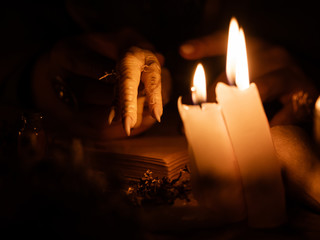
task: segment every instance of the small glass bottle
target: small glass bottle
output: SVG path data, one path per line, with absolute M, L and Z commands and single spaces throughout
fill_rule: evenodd
M 28 112 L 21 115 L 19 131 L 18 132 L 18 154 L 20 158 L 23 162 L 30 166 L 42 159 L 45 155 L 46 151 L 47 141 L 45 133 L 43 129 L 43 114 L 39 113 Z

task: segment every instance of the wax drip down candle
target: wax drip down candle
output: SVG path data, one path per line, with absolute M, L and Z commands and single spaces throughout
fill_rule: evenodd
M 226 70 L 229 82 L 233 85 L 235 81 L 236 86 L 229 86 L 221 82 L 217 84 L 216 89 L 217 100 L 220 105 L 235 156 L 238 163 L 244 189 L 245 198 L 248 214 L 248 222 L 249 226 L 260 228 L 270 227 L 274 227 L 284 223 L 286 219 L 284 189 L 281 174 L 280 164 L 277 158 L 271 136 L 269 124 L 265 113 L 263 107 L 257 87 L 254 83 L 249 84 L 249 79 L 247 59 L 245 39 L 243 30 L 239 28 L 237 21 L 233 18 L 230 22 Z
M 194 74 L 192 90 L 192 97 L 194 105 L 188 105 L 182 104 L 181 96 L 178 100 L 178 109 L 184 126 L 186 137 L 188 142 L 191 161 L 191 169 L 194 195 L 202 205 L 212 210 L 222 221 L 233 222 L 242 220 L 246 217 L 246 213 L 240 176 L 238 167 L 221 111 L 221 107 L 215 103 L 206 103 L 206 81 L 203 66 L 199 64 Z

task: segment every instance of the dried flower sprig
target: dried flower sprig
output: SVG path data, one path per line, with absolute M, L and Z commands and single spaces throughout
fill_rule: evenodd
M 149 206 L 166 205 L 170 205 L 174 204 L 175 200 L 178 199 L 184 200 L 188 202 L 190 201 L 189 196 L 191 192 L 190 171 L 186 165 L 185 168 L 181 169 L 178 177 L 174 179 L 170 179 L 167 177 L 163 177 L 161 180 L 157 177 L 153 177 L 153 173 L 149 170 L 145 172 L 143 177 L 137 182 L 132 182 L 126 193 L 131 203 L 136 206 Z

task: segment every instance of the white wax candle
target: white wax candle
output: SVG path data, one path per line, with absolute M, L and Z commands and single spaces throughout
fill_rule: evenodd
M 214 103 L 203 103 L 201 106 L 197 105 L 185 105 L 181 103 L 181 96 L 178 100 L 178 109 L 184 125 L 185 132 L 191 152 L 193 160 L 195 163 L 198 173 L 192 172 L 193 176 L 209 177 L 213 182 L 213 187 L 207 190 L 211 192 L 209 195 L 202 194 L 209 199 L 199 199 L 207 202 L 225 219 L 229 221 L 238 221 L 244 219 L 246 214 L 242 188 L 239 171 L 232 147 L 222 115 L 220 106 Z
M 236 158 L 238 162 L 242 179 L 247 207 L 249 225 L 255 227 L 272 227 L 282 224 L 285 220 L 285 208 L 284 189 L 281 176 L 280 164 L 276 156 L 270 132 L 269 123 L 264 111 L 263 107 L 256 85 L 252 83 L 248 89 L 240 90 L 236 87 L 227 85 L 223 83 L 218 83 L 216 89 L 217 100 L 222 109 L 224 118 Z

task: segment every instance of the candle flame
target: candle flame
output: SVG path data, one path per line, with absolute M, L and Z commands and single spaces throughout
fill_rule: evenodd
M 236 19 L 232 18 L 230 23 L 229 30 L 228 42 L 227 55 L 226 72 L 228 80 L 231 85 L 235 83 L 240 90 L 248 89 L 249 85 L 249 80 L 248 67 L 246 47 L 244 32 L 242 28 L 240 28 Z
M 319 96 L 316 101 L 315 106 L 316 111 L 320 112 L 320 96 Z
M 207 95 L 206 92 L 206 83 L 205 72 L 202 64 L 200 63 L 199 63 L 195 71 L 193 79 L 193 85 L 191 88 L 192 96 L 192 100 L 194 104 L 199 104 L 203 102 L 206 102 Z
M 239 26 L 237 20 L 233 17 L 230 22 L 229 28 L 228 39 L 227 53 L 226 64 L 226 70 L 227 78 L 230 84 L 235 84 L 236 72 L 233 70 L 236 69 L 236 63 L 238 47 L 237 48 L 239 33 Z

